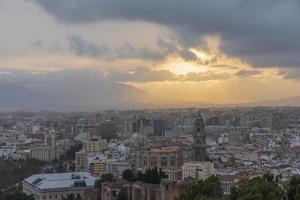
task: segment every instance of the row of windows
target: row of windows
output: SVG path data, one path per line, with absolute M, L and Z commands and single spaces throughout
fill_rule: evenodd
M 57 194 L 52 196 L 51 193 L 49 196 L 48 194 L 48 198 L 51 199 L 52 199 L 53 196 L 53 199 L 57 199 L 58 197 L 58 195 Z M 72 195 L 72 194 L 76 196 L 74 197 L 78 196 L 81 196 L 80 193 L 74 194 L 75 193 L 72 193 L 68 195 Z M 60 197 L 63 198 L 68 196 L 66 195 L 61 194 Z M 44 194 L 43 199 L 46 199 L 47 198 L 47 195 L 45 195 Z

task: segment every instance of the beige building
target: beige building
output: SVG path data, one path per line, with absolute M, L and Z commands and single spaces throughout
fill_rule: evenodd
M 82 151 L 76 152 L 75 157 L 75 165 L 76 171 L 87 171 L 88 169 L 88 165 L 87 154 L 84 150 L 80 150 Z
M 135 152 L 136 164 L 136 168 L 144 170 L 148 169 L 159 168 L 163 170 L 174 169 L 178 169 L 182 166 L 183 162 L 183 151 L 180 147 L 176 146 L 171 146 L 173 147 L 167 147 L 153 148 L 145 150 L 138 150 Z
M 86 153 L 87 151 L 88 156 L 93 156 L 98 155 L 102 152 L 108 148 L 108 144 L 106 139 L 100 139 L 102 138 L 95 136 L 93 136 L 87 140 L 83 145 L 83 149 Z
M 47 162 L 49 162 L 55 159 L 56 157 L 56 152 L 55 148 L 44 146 L 37 146 L 39 147 L 35 147 L 31 149 L 31 157 L 35 159 Z
M 94 175 L 96 176 L 100 176 L 105 173 L 106 173 L 106 163 L 105 161 L 97 160 L 92 160 L 89 164 L 89 172 Z
M 39 174 L 31 176 L 23 180 L 23 192 L 29 195 L 33 195 L 35 200 L 61 200 L 67 197 L 67 195 L 73 194 L 75 197 L 79 196 L 85 200 L 97 200 L 97 191 L 95 187 L 95 182 L 99 179 L 93 176 L 89 173 L 85 172 L 73 172 L 71 173 L 67 173 L 45 174 Z
M 191 177 L 197 180 L 200 180 L 208 178 L 210 176 L 215 174 L 215 170 L 213 162 L 205 162 L 189 161 L 191 162 L 184 163 L 184 164 L 182 167 L 182 179 L 184 180 L 188 178 L 189 177 Z

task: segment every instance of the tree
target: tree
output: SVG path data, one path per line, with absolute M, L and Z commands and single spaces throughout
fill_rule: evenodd
M 161 180 L 162 179 L 167 177 L 167 175 L 163 172 L 161 170 L 157 170 L 157 168 L 153 168 L 155 169 L 147 169 L 145 173 L 138 172 L 137 177 L 136 179 L 145 183 L 158 184 L 160 184 Z
M 299 197 L 300 191 L 298 190 L 300 185 L 300 176 L 296 176 L 292 177 L 289 183 L 288 190 L 287 189 L 288 199 L 291 200 L 299 200 L 296 198 L 299 198 L 300 199 Z
M 210 176 L 210 177 L 203 181 L 204 180 L 200 180 L 197 184 L 194 184 L 189 187 L 188 187 L 187 191 L 182 194 L 180 198 L 180 200 L 219 200 L 228 199 L 228 197 L 227 196 L 223 196 L 223 193 L 220 182 L 219 181 L 216 176 Z
M 269 175 L 266 175 L 262 177 L 256 177 L 252 179 L 245 181 L 242 183 L 237 187 L 233 187 L 231 190 L 231 200 L 281 200 L 283 196 L 283 192 L 276 182 L 273 181 L 273 176 Z
M 133 174 L 132 170 L 128 170 L 130 169 L 123 171 L 122 177 L 123 179 L 128 181 L 129 182 L 134 182 L 136 179 L 135 175 Z
M 24 193 L 23 193 L 20 191 L 16 191 L 9 193 L 4 196 L 4 199 L 7 200 L 34 200 L 34 197 L 32 195 L 28 195 Z

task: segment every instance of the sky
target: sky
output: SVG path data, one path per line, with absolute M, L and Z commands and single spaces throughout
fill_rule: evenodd
M 149 1 L 137 0 L 0 0 L 0 98 L 0 107 L 13 108 L 29 108 L 64 107 L 71 106 L 98 109 L 217 105 L 240 104 L 300 96 L 300 11 L 300 3 L 296 0 L 253 0 L 249 1 L 237 0 L 220 1 L 216 0 L 153 0 Z

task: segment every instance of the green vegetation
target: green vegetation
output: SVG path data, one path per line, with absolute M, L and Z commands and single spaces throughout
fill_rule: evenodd
M 265 175 L 262 177 L 256 177 L 250 180 L 246 181 L 239 185 L 239 187 L 233 187 L 231 190 L 231 200 L 281 200 L 283 196 L 283 190 L 279 187 L 277 183 L 273 181 L 273 176 L 269 175 Z
M 19 183 L 25 178 L 37 173 L 40 173 L 45 165 L 47 165 L 45 163 L 37 160 L 27 160 L 23 161 L 23 160 L 16 161 L 4 160 L 0 160 L 0 190 L 3 191 L 9 190 L 12 186 L 13 187 Z
M 0 196 L 0 199 L 9 200 L 34 200 L 34 197 L 31 195 L 27 195 L 23 193 L 20 191 L 13 191 L 11 192 L 10 192 L 4 195 L 5 196 Z
M 210 177 L 203 181 L 203 180 L 200 181 L 196 184 L 194 184 L 189 187 L 186 192 L 181 195 L 180 200 L 225 200 L 230 198 L 228 197 L 223 195 L 223 193 L 220 182 L 219 181 L 215 176 L 212 176 Z
M 152 169 L 147 169 L 145 173 L 138 172 L 136 179 L 145 183 L 156 184 L 160 184 L 162 178 L 167 178 L 167 175 L 163 172 L 161 170 L 157 170 L 156 168 Z
M 125 170 L 123 173 L 123 179 L 128 181 L 131 182 L 137 181 L 141 181 L 145 183 L 158 184 L 160 184 L 162 178 L 167 178 L 167 175 L 163 172 L 161 170 L 157 170 L 156 168 L 153 169 L 147 169 L 145 173 L 139 172 L 138 172 L 136 177 L 133 172 L 130 170 Z
M 123 180 L 126 180 L 130 182 L 134 182 L 136 179 L 136 178 L 133 172 L 131 171 L 133 170 L 128 170 L 130 169 L 126 170 L 125 170 L 122 175 Z
M 181 195 L 180 200 L 279 200 L 283 199 L 283 191 L 276 181 L 272 181 L 274 180 L 272 175 L 267 174 L 262 177 L 256 177 L 252 179 L 243 182 L 237 187 L 232 187 L 230 196 L 224 195 L 219 180 L 214 176 L 212 176 L 207 179 L 203 181 L 201 180 L 196 184 L 192 185 Z M 292 179 L 289 189 L 289 195 L 293 198 L 289 198 L 289 200 L 298 200 L 300 192 L 300 177 Z
M 290 200 L 300 200 L 300 176 L 294 176 L 290 181 L 287 192 L 288 198 Z

